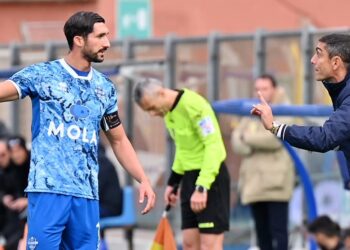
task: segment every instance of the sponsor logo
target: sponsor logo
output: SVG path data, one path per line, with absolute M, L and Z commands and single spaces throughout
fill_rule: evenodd
M 80 119 L 84 119 L 88 117 L 90 112 L 90 110 L 85 106 L 81 105 L 81 101 L 80 100 L 75 104 L 74 104 L 70 107 L 70 111 L 71 113 L 74 117 L 76 121 Z
M 81 140 L 84 142 L 97 145 L 97 141 L 96 132 L 94 129 L 92 133 L 88 133 L 87 129 L 86 128 L 82 128 L 82 130 L 79 126 L 75 125 L 71 125 L 66 128 L 63 123 L 60 123 L 57 127 L 53 121 L 50 121 L 49 127 L 48 130 L 48 135 L 51 136 L 58 136 L 62 137 L 67 136 L 71 139 L 74 140 Z
M 210 117 L 207 117 L 203 118 L 203 119 L 199 121 L 199 125 L 201 129 L 203 137 L 204 136 L 206 136 L 215 132 L 215 128 L 213 123 Z

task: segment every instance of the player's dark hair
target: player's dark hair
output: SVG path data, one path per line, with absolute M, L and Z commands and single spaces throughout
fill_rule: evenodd
M 70 50 L 72 50 L 73 46 L 73 40 L 75 36 L 82 36 L 85 40 L 89 34 L 93 32 L 93 28 L 95 23 L 105 23 L 105 19 L 98 14 L 93 12 L 80 11 L 71 16 L 66 22 L 64 26 L 64 31 L 68 44 Z

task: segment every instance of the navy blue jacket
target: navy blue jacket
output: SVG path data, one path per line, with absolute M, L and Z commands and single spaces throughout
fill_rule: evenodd
M 282 139 L 286 141 L 293 146 L 311 151 L 324 152 L 335 149 L 338 149 L 343 152 L 346 159 L 346 164 L 342 165 L 340 164 L 342 176 L 344 181 L 344 186 L 346 189 L 350 189 L 350 74 L 348 74 L 342 82 L 336 84 L 323 82 L 326 89 L 327 89 L 332 100 L 334 111 L 327 121 L 323 125 L 322 127 L 318 126 L 299 126 L 295 125 L 286 127 L 284 135 Z

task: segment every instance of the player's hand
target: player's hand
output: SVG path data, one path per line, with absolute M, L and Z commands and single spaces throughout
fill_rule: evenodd
M 179 190 L 176 191 L 176 194 L 173 193 L 173 191 L 174 187 L 170 186 L 167 186 L 164 193 L 164 200 L 166 205 L 170 204 L 173 208 L 175 206 L 177 201 L 179 198 Z
M 140 181 L 139 194 L 139 203 L 143 203 L 146 197 L 147 199 L 147 203 L 145 207 L 141 212 L 141 214 L 145 214 L 149 212 L 154 206 L 155 204 L 156 196 L 152 188 L 148 179 L 147 179 Z
M 198 213 L 205 209 L 207 204 L 207 192 L 202 192 L 194 191 L 192 195 L 190 200 L 191 204 L 191 208 L 194 213 Z
M 274 120 L 271 108 L 264 98 L 260 92 L 258 92 L 258 96 L 260 100 L 260 103 L 258 104 L 253 105 L 253 107 L 250 112 L 251 112 L 252 115 L 255 115 L 260 116 L 262 122 L 265 128 L 265 129 L 270 130 L 272 127 L 273 120 Z

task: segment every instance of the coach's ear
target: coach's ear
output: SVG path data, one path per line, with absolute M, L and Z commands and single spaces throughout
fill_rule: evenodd
M 344 63 L 340 56 L 333 56 L 331 59 L 331 63 L 333 70 L 337 70 L 339 67 L 344 65 Z

